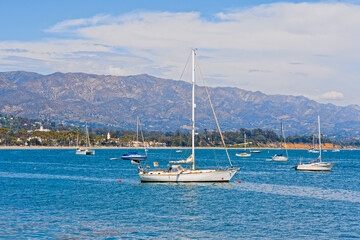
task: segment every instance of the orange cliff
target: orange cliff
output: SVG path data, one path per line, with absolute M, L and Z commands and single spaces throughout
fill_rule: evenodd
M 287 148 L 290 149 L 311 149 L 312 147 L 313 146 L 309 144 L 299 143 L 287 143 Z M 329 143 L 324 143 L 326 144 L 322 144 L 322 149 L 327 149 L 340 148 L 340 146 L 331 144 Z M 318 147 L 317 145 L 316 148 Z

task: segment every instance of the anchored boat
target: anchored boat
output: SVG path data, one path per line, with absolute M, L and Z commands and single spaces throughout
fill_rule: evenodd
M 142 138 L 143 145 L 145 150 L 145 155 L 142 155 L 137 152 L 139 151 L 130 152 L 123 154 L 121 158 L 124 160 L 132 160 L 130 161 L 134 164 L 140 164 L 140 161 L 145 161 L 147 158 L 147 148 L 145 147 L 145 143 L 144 138 L 142 132 L 140 121 L 138 117 L 137 118 L 137 126 L 136 143 L 135 142 L 137 148 L 139 144 L 138 134 L 139 136 L 139 124 L 140 126 L 140 130 Z
M 95 151 L 90 149 L 90 142 L 88 130 L 87 125 L 86 126 L 86 147 L 81 147 L 76 149 L 76 155 L 94 155 L 95 153 Z
M 319 156 L 317 159 L 307 163 L 299 163 L 298 165 L 294 167 L 296 169 L 294 170 L 305 171 L 330 171 L 334 165 L 335 164 L 331 163 L 322 162 L 321 146 L 321 142 L 320 123 L 320 116 L 318 116 L 318 123 L 319 151 Z
M 247 149 L 246 144 L 247 146 L 246 137 L 246 133 L 244 133 L 244 146 L 243 150 L 242 150 L 235 154 L 236 156 L 241 157 L 250 157 L 251 155 L 251 153 L 249 153 L 245 150 Z
M 174 161 L 168 162 L 172 164 L 167 170 L 156 170 L 150 171 L 141 167 L 138 168 L 139 174 L 141 182 L 229 182 L 239 169 L 233 168 L 226 146 L 225 150 L 231 167 L 225 170 L 207 169 L 199 169 L 195 168 L 196 153 L 195 148 L 195 106 L 196 108 L 195 99 L 195 50 L 192 50 L 192 118 L 192 153 L 186 160 Z M 213 112 L 220 134 L 222 141 L 225 147 L 225 143 L 216 117 L 215 112 Z M 213 109 L 210 97 L 207 90 L 206 85 L 205 88 L 208 95 L 209 101 L 212 108 Z M 187 164 L 190 168 L 185 168 L 180 164 Z
M 285 137 L 283 133 L 283 125 L 281 121 L 281 136 L 280 136 L 283 140 L 284 145 L 281 143 L 281 153 L 279 154 L 275 154 L 272 158 L 273 161 L 277 161 L 284 162 L 288 160 L 288 154 L 287 150 L 286 145 Z M 284 147 L 285 146 L 286 157 L 284 154 Z

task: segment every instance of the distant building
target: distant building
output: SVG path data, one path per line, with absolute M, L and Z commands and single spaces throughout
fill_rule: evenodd
M 51 131 L 48 129 L 44 129 L 42 125 L 40 125 L 40 129 L 34 131 L 47 132 Z
M 111 138 L 110 132 L 108 132 L 107 135 L 107 140 L 110 140 Z

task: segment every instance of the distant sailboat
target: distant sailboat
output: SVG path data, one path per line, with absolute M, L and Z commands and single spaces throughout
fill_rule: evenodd
M 281 121 L 281 136 L 279 136 L 283 139 L 285 148 L 286 156 L 284 156 L 284 150 L 283 152 L 284 148 L 282 142 L 281 145 L 281 153 L 279 154 L 275 154 L 272 158 L 273 161 L 279 161 L 283 162 L 288 160 L 288 154 L 287 150 L 286 145 L 285 137 L 283 133 L 283 125 Z
M 313 134 L 313 144 L 312 149 L 309 149 L 308 152 L 311 153 L 319 153 L 319 151 L 315 149 L 315 137 Z
M 247 150 L 246 144 L 247 146 L 246 137 L 246 133 L 244 133 L 244 146 L 243 150 L 242 150 L 235 154 L 236 156 L 241 157 L 250 157 L 251 155 L 252 154 L 248 153 L 247 152 L 246 148 Z
M 182 153 L 183 152 L 182 149 L 178 149 L 177 148 L 176 153 Z M 180 135 L 180 143 L 179 141 L 180 148 L 182 143 L 181 133 L 181 131 L 179 135 Z
M 94 155 L 95 153 L 95 151 L 90 149 L 90 142 L 88 130 L 87 125 L 86 124 L 86 147 L 81 147 L 77 149 L 76 150 L 76 154 L 79 155 Z
M 140 161 L 145 161 L 147 158 L 147 149 L 145 146 L 144 138 L 142 133 L 141 126 L 140 127 L 141 134 L 142 136 L 142 140 L 144 147 L 145 151 L 145 155 L 142 155 L 138 153 L 138 150 L 131 152 L 129 152 L 125 154 L 123 154 L 121 158 L 124 160 L 132 160 L 130 161 L 134 164 L 140 164 Z M 135 143 L 137 148 L 138 147 L 139 141 L 138 137 L 139 133 L 139 124 L 140 122 L 138 116 L 137 118 L 137 128 L 136 143 Z
M 250 153 L 261 153 L 261 150 L 250 150 Z
M 320 123 L 320 116 L 318 116 L 318 123 L 319 151 L 319 156 L 317 159 L 307 163 L 301 163 L 294 167 L 296 169 L 294 170 L 305 171 L 330 171 L 334 165 L 335 164 L 331 163 L 322 162 L 321 146 L 321 142 Z

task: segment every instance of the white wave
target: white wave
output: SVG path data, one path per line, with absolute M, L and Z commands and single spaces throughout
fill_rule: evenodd
M 0 177 L 13 178 L 22 178 L 41 179 L 61 179 L 72 180 L 91 181 L 95 181 L 114 182 L 119 180 L 117 179 L 99 178 L 95 178 L 79 176 L 74 176 L 58 175 L 42 174 L 22 173 L 1 172 L 0 172 Z

